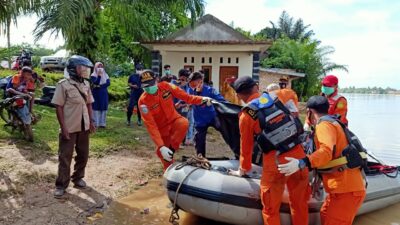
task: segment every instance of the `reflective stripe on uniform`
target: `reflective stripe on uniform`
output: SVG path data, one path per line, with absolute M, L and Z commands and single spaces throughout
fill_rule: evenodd
M 329 169 L 340 166 L 345 165 L 348 163 L 347 158 L 344 156 L 343 156 L 336 159 L 330 161 L 324 166 L 316 168 L 319 170 Z M 367 153 L 363 152 L 359 152 L 359 153 L 363 159 L 367 159 Z

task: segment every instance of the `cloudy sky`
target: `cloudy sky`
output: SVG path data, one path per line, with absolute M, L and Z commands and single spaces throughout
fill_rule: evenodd
M 237 26 L 255 33 L 269 25 L 269 21 L 276 21 L 283 10 L 287 11 L 290 15 L 296 18 L 302 18 L 306 24 L 311 24 L 311 28 L 316 33 L 315 38 L 322 40 L 322 45 L 331 45 L 337 50 L 331 57 L 333 62 L 349 65 L 349 73 L 338 71 L 332 72 L 339 76 L 341 86 L 349 86 L 364 87 L 369 86 L 394 87 L 400 89 L 400 40 L 400 1 L 390 0 L 269 0 L 206 0 L 206 13 L 212 14 L 228 24 L 232 22 Z M 23 17 L 18 24 L 18 28 L 12 29 L 12 42 L 17 43 L 25 42 L 33 43 L 31 32 L 34 27 L 36 17 Z M 54 48 L 63 43 L 62 39 L 51 38 L 47 35 L 37 43 L 48 47 Z M 0 45 L 4 46 L 6 42 L 4 37 L 0 37 Z

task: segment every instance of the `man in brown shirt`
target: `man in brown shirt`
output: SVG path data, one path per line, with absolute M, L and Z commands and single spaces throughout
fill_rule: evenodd
M 85 188 L 86 184 L 83 179 L 88 158 L 89 152 L 89 133 L 96 131 L 92 119 L 92 104 L 94 100 L 90 89 L 90 85 L 88 81 L 83 78 L 89 78 L 90 72 L 90 68 L 94 66 L 89 59 L 81 56 L 74 55 L 68 60 L 66 69 L 69 75 L 69 77 L 62 80 L 58 83 L 53 97 L 52 102 L 56 107 L 57 118 L 60 125 L 59 146 L 59 160 L 58 175 L 56 181 L 56 189 L 54 193 L 54 197 L 59 198 L 63 196 L 71 178 L 75 188 Z M 76 152 L 74 171 L 70 177 L 70 169 L 74 148 Z

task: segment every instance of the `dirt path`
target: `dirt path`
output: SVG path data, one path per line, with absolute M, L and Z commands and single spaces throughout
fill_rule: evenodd
M 160 163 L 153 153 L 153 149 L 146 147 L 138 148 L 135 152 L 124 150 L 108 155 L 102 158 L 90 158 L 87 167 L 85 179 L 90 187 L 82 190 L 69 187 L 64 198 L 60 200 L 53 198 L 54 183 L 57 171 L 57 156 L 37 155 L 33 149 L 26 149 L 17 144 L 0 140 L 0 224 L 52 224 L 57 225 L 97 223 L 92 221 L 96 220 L 105 211 L 112 200 L 123 197 L 145 186 L 149 179 L 161 176 L 162 172 Z M 215 131 L 211 131 L 212 135 L 210 135 L 207 141 L 208 156 L 232 156 L 225 144 L 221 143 L 220 138 Z M 193 147 L 186 147 L 177 154 L 176 158 L 185 155 L 191 155 L 195 152 Z

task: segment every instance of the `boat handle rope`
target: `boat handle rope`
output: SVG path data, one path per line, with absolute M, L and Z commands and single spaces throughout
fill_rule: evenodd
M 178 215 L 179 207 L 177 207 L 177 202 L 180 189 L 183 184 L 190 175 L 197 170 L 200 169 L 210 170 L 211 168 L 211 163 L 204 157 L 200 154 L 199 155 L 190 157 L 188 160 L 182 163 L 175 167 L 175 170 L 178 170 L 184 167 L 189 165 L 195 167 L 196 167 L 188 173 L 180 183 L 176 190 L 173 205 L 170 216 L 169 221 L 172 224 L 177 225 L 180 223 L 176 221 L 180 219 L 179 213 Z

